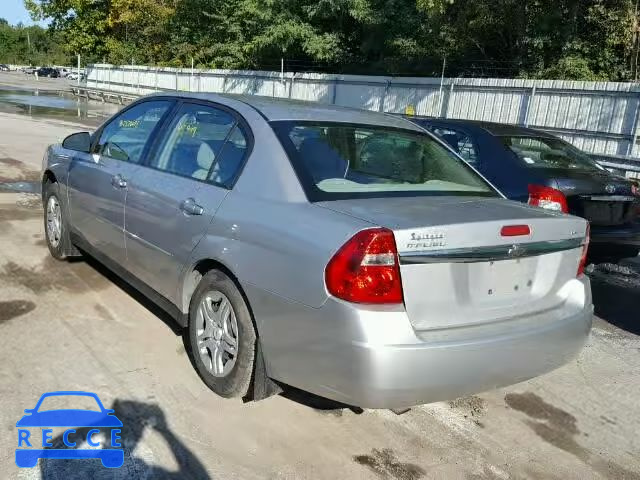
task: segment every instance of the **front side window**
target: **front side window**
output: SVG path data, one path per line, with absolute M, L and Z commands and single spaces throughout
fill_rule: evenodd
M 149 101 L 134 106 L 113 119 L 102 131 L 99 139 L 94 149 L 95 153 L 119 160 L 134 163 L 140 163 L 144 148 L 149 140 L 153 131 L 172 104 L 170 101 Z
M 427 134 L 412 131 L 379 126 L 304 122 L 273 122 L 273 127 L 291 158 L 304 187 L 312 201 L 345 198 L 426 195 L 465 195 L 496 196 L 496 191 L 462 161 Z
M 505 146 L 516 154 L 516 155 L 527 167 L 581 170 L 593 171 L 605 169 L 594 161 L 586 154 L 564 141 L 559 139 L 554 138 L 527 136 L 503 136 L 499 138 Z
M 209 180 L 214 183 L 226 185 L 236 172 L 246 149 L 246 142 L 234 116 L 224 110 L 204 105 L 186 104 L 178 112 L 173 122 L 163 146 L 150 162 L 150 166 L 171 173 L 204 181 Z

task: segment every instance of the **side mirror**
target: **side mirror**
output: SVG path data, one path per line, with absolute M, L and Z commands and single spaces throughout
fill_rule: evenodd
M 34 409 L 25 409 L 24 412 L 25 413 L 29 414 L 34 412 Z
M 80 152 L 89 153 L 90 151 L 91 138 L 89 132 L 78 132 L 80 133 L 75 133 L 68 136 L 63 140 L 62 145 L 63 148 Z

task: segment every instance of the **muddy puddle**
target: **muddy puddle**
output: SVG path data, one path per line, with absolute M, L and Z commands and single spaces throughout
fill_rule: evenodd
M 11 193 L 18 193 L 41 194 L 41 183 L 34 181 L 16 181 L 14 182 L 0 182 L 0 193 L 6 192 Z
M 65 120 L 79 122 L 91 126 L 97 126 L 122 107 L 118 105 L 88 101 L 74 96 L 69 92 L 43 91 L 38 90 L 16 89 L 12 87 L 0 87 L 0 112 L 27 115 L 33 117 L 39 117 Z

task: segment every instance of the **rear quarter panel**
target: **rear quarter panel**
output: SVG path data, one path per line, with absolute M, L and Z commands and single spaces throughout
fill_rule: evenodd
M 193 260 L 211 258 L 225 265 L 238 279 L 241 285 L 250 285 L 288 300 L 318 309 L 328 298 L 324 283 L 324 269 L 331 256 L 357 231 L 371 226 L 370 223 L 303 202 L 298 203 L 269 201 L 256 197 L 249 197 L 231 192 L 223 203 L 207 233 L 195 249 Z M 260 305 L 252 305 L 255 311 Z
M 231 193 L 224 202 L 205 236 L 194 251 L 194 259 L 211 258 L 221 263 L 235 275 L 249 304 L 260 340 L 268 375 L 281 381 L 300 385 L 304 374 L 297 376 L 295 371 L 309 372 L 306 360 L 309 352 L 334 354 L 328 350 L 336 347 L 335 337 L 344 334 L 351 338 L 347 333 L 341 316 L 329 317 L 323 311 L 328 299 L 324 281 L 324 270 L 327 263 L 337 249 L 358 230 L 369 227 L 369 223 L 304 202 L 298 203 L 267 201 L 258 197 Z M 188 295 L 183 295 L 184 308 L 188 308 Z

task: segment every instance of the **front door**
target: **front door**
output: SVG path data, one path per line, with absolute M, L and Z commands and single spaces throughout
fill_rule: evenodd
M 137 171 L 144 152 L 155 129 L 172 104 L 170 101 L 159 100 L 140 103 L 133 106 L 115 117 L 96 134 L 98 138 L 94 144 L 91 153 L 76 153 L 70 166 L 68 179 L 70 215 L 75 230 L 92 246 L 105 255 L 118 262 L 124 261 L 124 206 L 128 185 Z
M 203 236 L 230 188 L 246 151 L 246 137 L 234 113 L 212 105 L 186 102 L 182 104 L 171 121 L 166 134 L 151 151 L 145 164 L 129 184 L 125 212 L 127 262 L 135 275 L 170 300 L 175 300 L 178 278 L 192 251 Z

